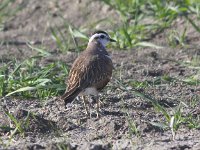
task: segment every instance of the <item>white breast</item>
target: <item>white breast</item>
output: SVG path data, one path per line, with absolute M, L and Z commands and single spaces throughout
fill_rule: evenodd
M 92 87 L 88 87 L 90 88 L 87 88 L 79 94 L 79 96 L 84 95 L 90 95 L 97 96 L 99 92 L 95 89 L 97 88 Z

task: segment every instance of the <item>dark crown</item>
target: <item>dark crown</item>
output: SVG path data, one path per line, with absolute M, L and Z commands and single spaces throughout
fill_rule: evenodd
M 100 30 L 98 30 L 92 33 L 94 34 L 91 35 L 103 33 L 107 35 L 108 35 L 108 33 L 104 31 Z

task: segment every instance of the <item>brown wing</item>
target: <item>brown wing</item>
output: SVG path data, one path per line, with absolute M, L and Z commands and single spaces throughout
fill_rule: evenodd
M 94 86 L 95 87 L 99 90 L 101 90 L 109 81 L 111 77 L 112 73 L 113 66 L 112 62 L 110 58 L 104 55 L 98 54 L 94 55 L 92 55 L 88 57 L 89 56 L 82 55 L 75 61 L 69 74 L 68 85 L 68 89 L 64 95 L 62 97 L 67 103 L 73 101 L 74 98 L 84 89 L 88 87 Z

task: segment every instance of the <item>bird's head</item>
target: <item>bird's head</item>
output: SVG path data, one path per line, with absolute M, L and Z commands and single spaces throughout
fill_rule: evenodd
M 117 41 L 111 38 L 109 37 L 111 36 L 107 35 L 109 34 L 104 31 L 99 30 L 99 31 L 94 32 L 90 38 L 89 41 L 89 43 L 92 42 L 96 41 L 100 43 L 105 47 L 107 44 L 107 43 L 111 42 L 115 42 Z

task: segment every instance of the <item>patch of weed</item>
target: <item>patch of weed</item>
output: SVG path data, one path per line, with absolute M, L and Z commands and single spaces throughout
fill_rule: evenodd
M 177 1 L 179 0 L 171 1 L 151 0 L 147 1 L 141 0 L 124 0 L 126 1 L 118 0 L 104 0 L 102 1 L 111 7 L 111 8 L 116 10 L 120 17 L 121 23 L 118 27 L 113 30 L 112 36 L 117 39 L 118 43 L 117 42 L 116 46 L 122 49 L 130 48 L 138 46 L 141 46 L 158 48 L 160 47 L 152 43 L 146 42 L 150 39 L 154 38 L 157 34 L 161 33 L 165 29 L 171 27 L 174 21 L 179 17 L 184 17 L 186 21 L 190 23 L 195 29 L 198 33 L 200 30 L 198 26 L 190 16 L 195 14 L 198 18 L 200 5 L 199 1 L 195 0 L 185 0 Z M 184 46 L 185 38 L 185 30 L 182 35 L 177 35 L 177 33 L 170 37 L 170 41 L 175 38 L 180 45 Z M 173 45 L 178 43 L 172 43 Z
M 123 82 L 116 79 L 115 82 L 122 91 L 127 91 L 127 92 L 139 97 L 151 103 L 156 112 L 157 113 L 161 113 L 164 118 L 165 119 L 155 121 L 151 121 L 148 123 L 163 130 L 168 130 L 170 129 L 172 133 L 172 138 L 175 139 L 175 135 L 176 131 L 180 128 L 181 125 L 184 126 L 191 128 L 199 128 L 199 117 L 195 117 L 190 114 L 185 114 L 183 110 L 184 109 L 187 107 L 188 107 L 188 105 L 181 101 L 180 101 L 179 105 L 173 108 L 166 108 L 163 106 L 159 104 L 159 101 L 149 96 L 144 93 L 140 92 L 136 90 L 130 90 L 127 85 L 128 84 L 124 84 Z M 130 131 L 135 134 L 138 134 L 138 131 L 136 126 L 133 120 L 128 117 L 128 120 Z
M 20 10 L 24 7 L 25 3 L 23 4 L 18 5 L 14 8 L 13 5 L 15 5 L 17 4 L 15 4 L 16 0 L 1 0 L 0 5 L 0 31 L 4 29 L 5 29 L 4 26 L 5 20 L 7 20 L 12 17 Z
M 19 62 L 15 60 L 12 61 L 0 68 L 0 81 L 2 81 L 0 84 L 0 96 L 9 96 L 13 95 L 22 97 L 27 98 L 37 98 L 42 99 L 58 95 L 65 89 L 65 80 L 69 70 L 67 66 L 67 65 L 60 61 L 47 64 L 48 65 L 40 65 L 41 56 L 36 56 L 38 57 L 32 57 L 27 59 L 22 62 Z
M 65 52 L 70 50 L 74 50 L 78 52 L 82 49 L 85 48 L 85 45 L 79 45 L 78 43 L 81 43 L 83 40 L 84 42 L 88 41 L 88 37 L 83 33 L 81 29 L 76 28 L 70 24 L 65 21 L 64 18 L 61 17 L 61 18 L 63 21 L 64 27 L 62 31 L 56 26 L 50 28 L 51 30 L 51 34 L 54 41 L 55 41 L 58 48 L 61 52 Z M 78 41 L 79 38 L 79 42 Z

